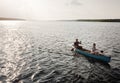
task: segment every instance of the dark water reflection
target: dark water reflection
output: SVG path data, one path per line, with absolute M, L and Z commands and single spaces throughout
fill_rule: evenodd
M 1 22 L 0 25 L 0 82 L 6 83 L 119 83 L 120 81 L 120 48 L 120 36 L 119 38 L 120 24 L 118 23 L 101 23 L 97 22 L 95 23 L 89 22 L 91 23 L 77 22 L 22 22 L 18 23 L 14 22 Z M 90 50 L 92 42 L 96 42 L 98 48 L 103 50 L 107 53 L 105 54 L 112 56 L 112 61 L 108 64 L 103 64 L 86 58 L 82 56 L 72 56 L 75 54 L 70 51 L 72 42 L 73 42 L 75 38 L 79 38 L 82 42 L 84 47 Z

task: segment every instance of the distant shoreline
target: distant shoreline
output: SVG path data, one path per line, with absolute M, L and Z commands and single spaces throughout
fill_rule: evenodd
M 25 22 L 25 19 L 13 18 L 6 18 L 0 17 L 0 20 L 24 20 Z
M 120 22 L 120 19 L 79 19 L 77 20 L 57 20 L 60 21 L 77 21 L 80 22 L 78 21 L 83 22 Z
M 70 21 L 83 22 L 120 22 L 120 19 L 77 19 L 75 20 L 50 20 L 53 21 Z M 0 17 L 0 21 L 3 20 L 17 20 L 20 21 L 18 20 L 25 21 L 26 21 L 26 19 L 14 18 L 8 18 Z M 46 21 L 47 21 L 47 20 L 46 19 Z

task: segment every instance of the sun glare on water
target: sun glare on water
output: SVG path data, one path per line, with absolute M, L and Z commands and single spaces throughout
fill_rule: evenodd
M 20 25 L 24 22 L 22 21 L 0 21 L 2 28 L 13 29 L 18 29 L 16 28 L 20 27 Z

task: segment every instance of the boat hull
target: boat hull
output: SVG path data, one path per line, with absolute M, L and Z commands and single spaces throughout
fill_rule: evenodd
M 75 52 L 77 53 L 85 56 L 88 57 L 101 61 L 106 62 L 104 63 L 109 63 L 111 59 L 112 58 L 107 56 L 101 55 L 97 55 L 91 54 L 88 52 L 83 51 L 78 49 L 76 49 Z

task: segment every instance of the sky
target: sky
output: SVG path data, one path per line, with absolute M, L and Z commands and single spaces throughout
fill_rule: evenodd
M 79 19 L 120 19 L 120 0 L 0 0 L 0 17 L 18 18 L 29 19 L 47 20 L 62 20 Z

